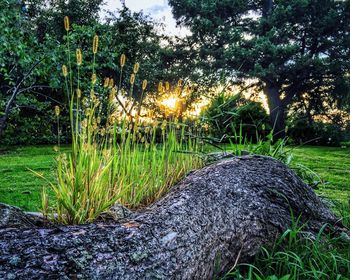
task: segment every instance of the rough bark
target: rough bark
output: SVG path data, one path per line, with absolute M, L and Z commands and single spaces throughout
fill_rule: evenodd
M 106 224 L 98 223 L 87 225 L 50 228 L 0 229 L 0 279 L 212 279 L 213 275 L 225 272 L 231 268 L 239 255 L 239 262 L 249 261 L 258 251 L 261 246 L 272 242 L 291 225 L 291 211 L 297 216 L 301 215 L 301 223 L 308 222 L 305 230 L 312 234 L 316 233 L 324 223 L 328 223 L 341 230 L 336 218 L 315 194 L 311 188 L 303 183 L 294 173 L 281 163 L 268 157 L 246 156 L 219 162 L 190 174 L 173 188 L 167 195 L 151 206 L 135 213 L 123 221 Z
M 54 225 L 46 219 L 39 213 L 26 213 L 17 207 L 11 206 L 1 203 L 0 204 L 0 229 L 7 228 L 19 228 L 24 229 L 22 228 L 44 227 L 51 226 Z

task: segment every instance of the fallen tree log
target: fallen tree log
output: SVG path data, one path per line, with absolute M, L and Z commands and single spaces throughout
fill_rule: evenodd
M 297 216 L 301 215 L 301 223 L 307 223 L 305 230 L 314 235 L 326 222 L 341 230 L 342 226 L 337 224 L 337 219 L 308 186 L 283 164 L 271 158 L 258 156 L 245 156 L 220 162 L 191 173 L 171 190 L 167 195 L 151 206 L 135 213 L 123 221 L 106 224 L 100 223 L 77 226 L 62 226 L 54 228 L 26 228 L 22 229 L 6 228 L 0 230 L 0 279 L 211 279 L 213 275 L 223 273 L 231 268 L 239 257 L 239 262 L 247 261 L 256 254 L 261 246 L 272 242 L 285 230 L 291 226 L 291 211 Z

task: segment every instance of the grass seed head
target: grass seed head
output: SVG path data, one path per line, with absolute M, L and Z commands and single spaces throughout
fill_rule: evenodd
M 79 88 L 76 90 L 77 98 L 81 99 L 79 98 L 81 98 L 81 90 Z
M 121 67 L 124 67 L 126 61 L 126 57 L 125 54 L 122 54 L 120 58 L 120 63 Z
M 56 117 L 58 117 L 60 114 L 60 107 L 59 106 L 55 106 L 54 110 L 55 112 Z
M 109 86 L 108 84 L 109 88 L 113 88 L 114 86 L 114 80 L 115 79 L 111 78 L 109 80 Z
M 64 18 L 64 27 L 67 32 L 70 30 L 70 25 L 69 18 L 70 17 L 66 16 Z
M 85 120 L 82 120 L 81 124 L 82 128 L 86 128 L 87 126 L 87 119 L 83 119 Z
M 161 93 L 163 92 L 163 83 L 161 80 L 158 84 L 158 92 Z
M 161 130 L 164 131 L 166 129 L 167 125 L 167 121 L 165 120 L 164 119 L 161 125 Z
M 81 49 L 77 48 L 79 49 L 76 49 L 76 56 L 77 64 L 79 67 L 82 63 L 82 53 Z
M 109 98 L 109 102 L 112 103 L 114 100 L 116 95 L 116 91 L 115 87 L 113 87 L 110 92 Z
M 106 88 L 109 86 L 109 78 L 107 78 L 109 77 L 105 78 L 103 87 Z
M 94 90 L 91 90 L 90 92 L 90 96 L 93 102 L 95 100 L 96 96 Z
M 140 64 L 139 63 L 135 63 L 133 70 L 134 74 L 137 74 L 139 70 L 140 66 Z
M 93 73 L 91 79 L 92 84 L 95 85 L 97 80 L 97 77 L 95 73 Z
M 99 38 L 98 35 L 95 35 L 93 39 L 93 54 L 96 54 L 98 49 L 99 42 Z
M 68 75 L 68 70 L 66 65 L 63 65 L 62 68 L 62 73 L 64 77 L 67 77 Z
M 147 87 L 147 82 L 148 84 L 147 80 L 143 80 L 142 87 L 143 92 Z
M 130 84 L 133 85 L 135 81 L 135 74 L 131 74 L 130 80 Z

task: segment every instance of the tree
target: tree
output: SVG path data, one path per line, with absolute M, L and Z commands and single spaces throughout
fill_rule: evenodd
M 98 76 L 98 84 L 103 84 L 103 77 L 112 77 L 115 81 L 119 81 L 119 58 L 122 53 L 127 54 L 127 62 L 124 73 L 123 85 L 126 91 L 129 87 L 129 80 L 133 65 L 137 61 L 141 63 L 139 77 L 149 80 L 149 88 L 158 80 L 163 78 L 163 61 L 162 57 L 167 55 L 167 49 L 160 46 L 161 41 L 167 38 L 156 33 L 155 23 L 149 18 L 140 13 L 132 13 L 125 7 L 115 15 L 110 15 L 104 24 L 98 22 L 96 16 L 99 0 L 93 1 L 49 1 L 48 7 L 43 0 L 31 0 L 22 5 L 21 1 L 12 0 L 1 2 L 0 21 L 1 34 L 0 43 L 0 130 L 4 130 L 7 121 L 11 119 L 11 128 L 20 122 L 14 116 L 23 116 L 24 109 L 30 107 L 37 107 L 27 115 L 29 123 L 39 114 L 43 116 L 52 114 L 52 108 L 63 103 L 63 89 L 64 85 L 61 72 L 61 65 L 67 64 L 63 22 L 64 15 L 70 15 L 71 29 L 70 35 L 71 57 L 75 58 L 75 48 L 82 48 L 84 60 L 81 69 L 81 75 L 83 82 L 82 89 L 89 90 L 91 82 L 92 66 L 92 40 L 95 34 L 99 34 L 100 42 L 95 69 Z M 137 101 L 140 97 L 138 88 L 142 82 L 138 77 L 135 84 L 134 97 Z M 19 98 L 20 94 L 26 94 L 26 98 Z M 55 142 L 55 138 L 45 135 L 46 139 L 50 138 Z M 66 111 L 62 110 L 62 117 L 66 116 Z M 36 139 L 40 139 L 44 135 L 37 135 Z M 12 140 L 5 143 L 16 143 Z M 45 130 L 49 135 L 51 130 Z M 4 136 L 0 141 L 4 143 Z M 38 106 L 41 102 L 44 106 Z M 51 112 L 47 113 L 49 107 Z
M 7 120 L 19 94 L 32 90 L 37 87 L 43 87 L 38 85 L 35 77 L 37 73 L 37 67 L 45 57 L 42 54 L 38 49 L 38 45 L 35 39 L 30 33 L 26 32 L 26 21 L 23 12 L 23 5 L 17 1 L 6 1 L 1 3 L 0 22 L 1 35 L 0 44 L 0 106 L 0 136 L 3 132 Z
M 192 52 L 196 52 L 197 64 L 205 75 L 217 79 L 223 77 L 236 79 L 240 82 L 255 79 L 267 98 L 270 111 L 270 118 L 278 137 L 283 137 L 287 110 L 291 105 L 304 99 L 312 105 L 315 111 L 325 111 L 324 102 L 333 102 L 339 108 L 349 107 L 350 36 L 350 1 L 322 0 L 249 0 L 245 1 L 235 0 L 204 1 L 200 0 L 170 0 L 169 3 L 172 7 L 173 13 L 179 24 L 190 27 L 192 35 L 186 39 L 188 43 L 192 48 Z
M 83 26 L 95 26 L 98 22 L 99 14 L 103 0 L 91 0 L 87 1 L 83 0 L 71 0 L 67 1 L 63 0 L 30 0 L 26 1 L 25 8 L 26 13 L 31 23 L 31 28 L 39 40 L 40 41 L 44 40 L 46 34 L 49 34 L 57 40 L 62 41 L 65 34 L 64 27 L 62 23 L 64 16 L 68 16 L 73 23 Z

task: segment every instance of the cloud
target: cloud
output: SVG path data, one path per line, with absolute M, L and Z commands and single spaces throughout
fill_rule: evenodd
M 134 12 L 138 12 L 142 10 L 145 14 L 149 15 L 156 20 L 163 22 L 165 24 L 165 28 L 164 32 L 167 34 L 182 36 L 189 34 L 189 30 L 186 28 L 180 28 L 176 27 L 176 22 L 172 14 L 171 9 L 169 5 L 167 0 L 146 0 L 148 1 L 140 0 L 125 0 L 126 6 Z M 104 8 L 105 9 L 112 12 L 122 7 L 120 0 L 106 0 Z
M 166 4 L 162 5 L 155 5 L 145 10 L 145 13 L 147 13 L 151 15 L 158 14 L 166 11 L 170 9 L 170 7 Z

